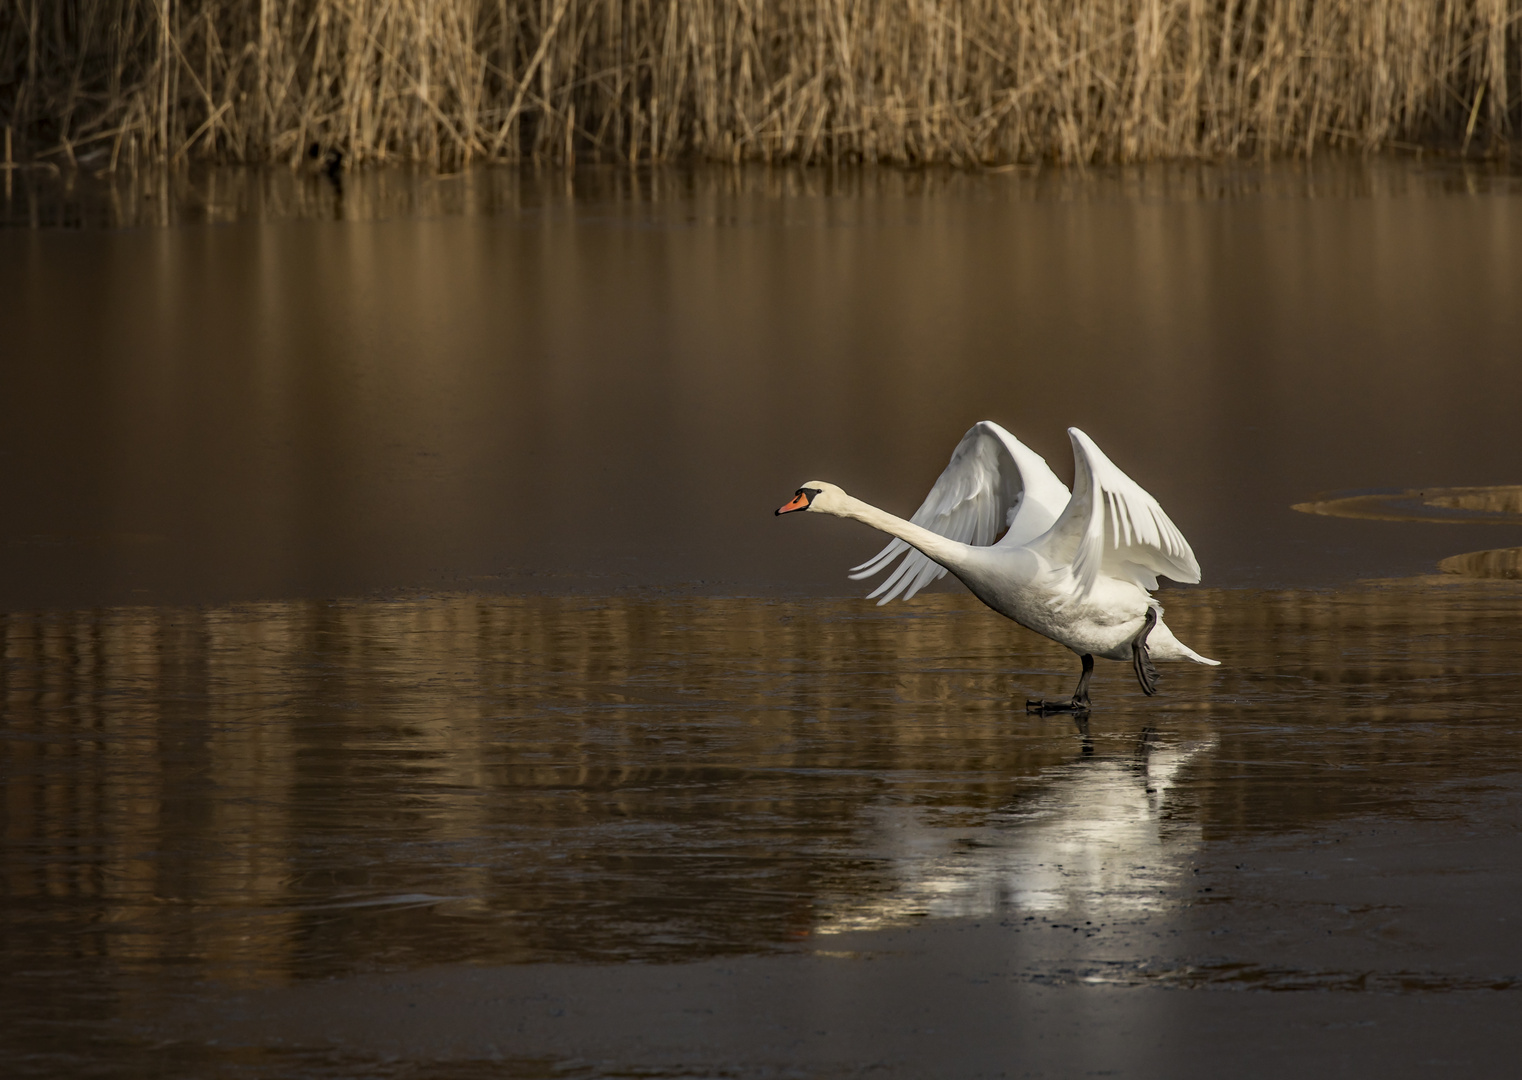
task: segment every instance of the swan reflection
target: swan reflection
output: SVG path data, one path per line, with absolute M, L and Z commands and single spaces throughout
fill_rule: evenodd
M 1186 860 L 1202 843 L 1199 821 L 1173 817 L 1177 783 L 1187 764 L 1216 745 L 1216 737 L 1161 747 L 1150 730 L 1140 735 L 1133 755 L 1084 756 L 1046 772 L 1039 793 L 990 816 L 982 825 L 970 828 L 939 827 L 925 807 L 877 807 L 872 853 L 892 865 L 893 884 L 887 894 L 864 902 L 847 900 L 823 905 L 830 917 L 818 932 L 833 933 L 880 928 L 918 917 L 978 917 L 1013 912 L 1096 921 L 1157 910 L 1186 869 Z

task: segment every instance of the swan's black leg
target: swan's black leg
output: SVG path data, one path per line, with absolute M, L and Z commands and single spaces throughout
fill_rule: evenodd
M 1147 696 L 1155 695 L 1158 691 L 1159 672 L 1151 661 L 1146 641 L 1158 621 L 1157 609 L 1149 606 L 1146 613 L 1142 627 L 1133 641 L 1133 667 L 1140 686 Z
M 1030 713 L 1034 712 L 1044 716 L 1065 713 L 1069 713 L 1075 716 L 1088 716 L 1090 704 L 1088 692 L 1088 684 L 1094 668 L 1094 663 L 1092 655 L 1084 653 L 1081 657 L 1082 669 L 1080 679 L 1071 700 L 1066 702 L 1050 702 L 1043 699 L 1028 699 L 1026 703 L 1026 711 Z
M 1094 669 L 1094 661 L 1091 654 L 1083 654 L 1081 658 L 1082 665 L 1080 679 L 1074 693 L 1071 704 L 1075 712 L 1081 709 L 1086 712 L 1091 704 L 1088 692 L 1088 685 Z

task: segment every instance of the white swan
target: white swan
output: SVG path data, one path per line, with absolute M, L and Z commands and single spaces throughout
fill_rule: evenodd
M 901 595 L 906 599 L 950 570 L 993 610 L 1073 650 L 1081 658 L 1082 676 L 1070 702 L 1028 701 L 1028 709 L 1087 714 L 1094 656 L 1132 663 L 1144 694 L 1156 694 L 1157 673 L 1150 660 L 1188 660 L 1205 665 L 1219 665 L 1182 644 L 1162 620 L 1162 607 L 1152 595 L 1159 574 L 1187 584 L 1200 581 L 1200 568 L 1187 541 L 1153 498 L 1111 462 L 1083 431 L 1069 427 L 1075 462 L 1075 489 L 1071 494 L 1040 457 L 997 424 L 983 420 L 968 431 L 918 511 L 908 522 L 853 497 L 834 484 L 808 480 L 776 514 L 810 510 L 858 520 L 897 538 L 850 574 L 857 580 L 884 571 L 902 554 L 898 567 L 869 595 L 885 603 Z

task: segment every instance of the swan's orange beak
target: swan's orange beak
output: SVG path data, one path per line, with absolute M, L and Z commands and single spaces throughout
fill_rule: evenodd
M 799 489 L 794 498 L 775 511 L 775 515 L 779 516 L 790 512 L 809 509 L 809 498 L 803 489 Z

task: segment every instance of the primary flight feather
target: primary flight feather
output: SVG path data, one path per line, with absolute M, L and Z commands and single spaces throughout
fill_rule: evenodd
M 1156 693 L 1155 660 L 1186 660 L 1209 665 L 1219 664 L 1182 644 L 1162 620 L 1162 606 L 1150 594 L 1161 575 L 1187 584 L 1200 581 L 1200 567 L 1186 539 L 1150 494 L 1118 468 L 1082 430 L 1068 428 L 1075 459 L 1074 491 L 1070 492 L 1041 458 L 995 422 L 982 421 L 966 432 L 920 508 L 906 521 L 850 496 L 834 484 L 809 480 L 777 514 L 806 510 L 859 520 L 895 537 L 884 549 L 851 571 L 852 579 L 869 578 L 898 564 L 869 596 L 882 603 L 901 597 L 907 599 L 950 570 L 991 609 L 1074 650 L 1083 665 L 1079 684 L 1070 702 L 1028 702 L 1044 711 L 1088 712 L 1088 684 L 1095 656 L 1132 663 L 1144 693 Z

